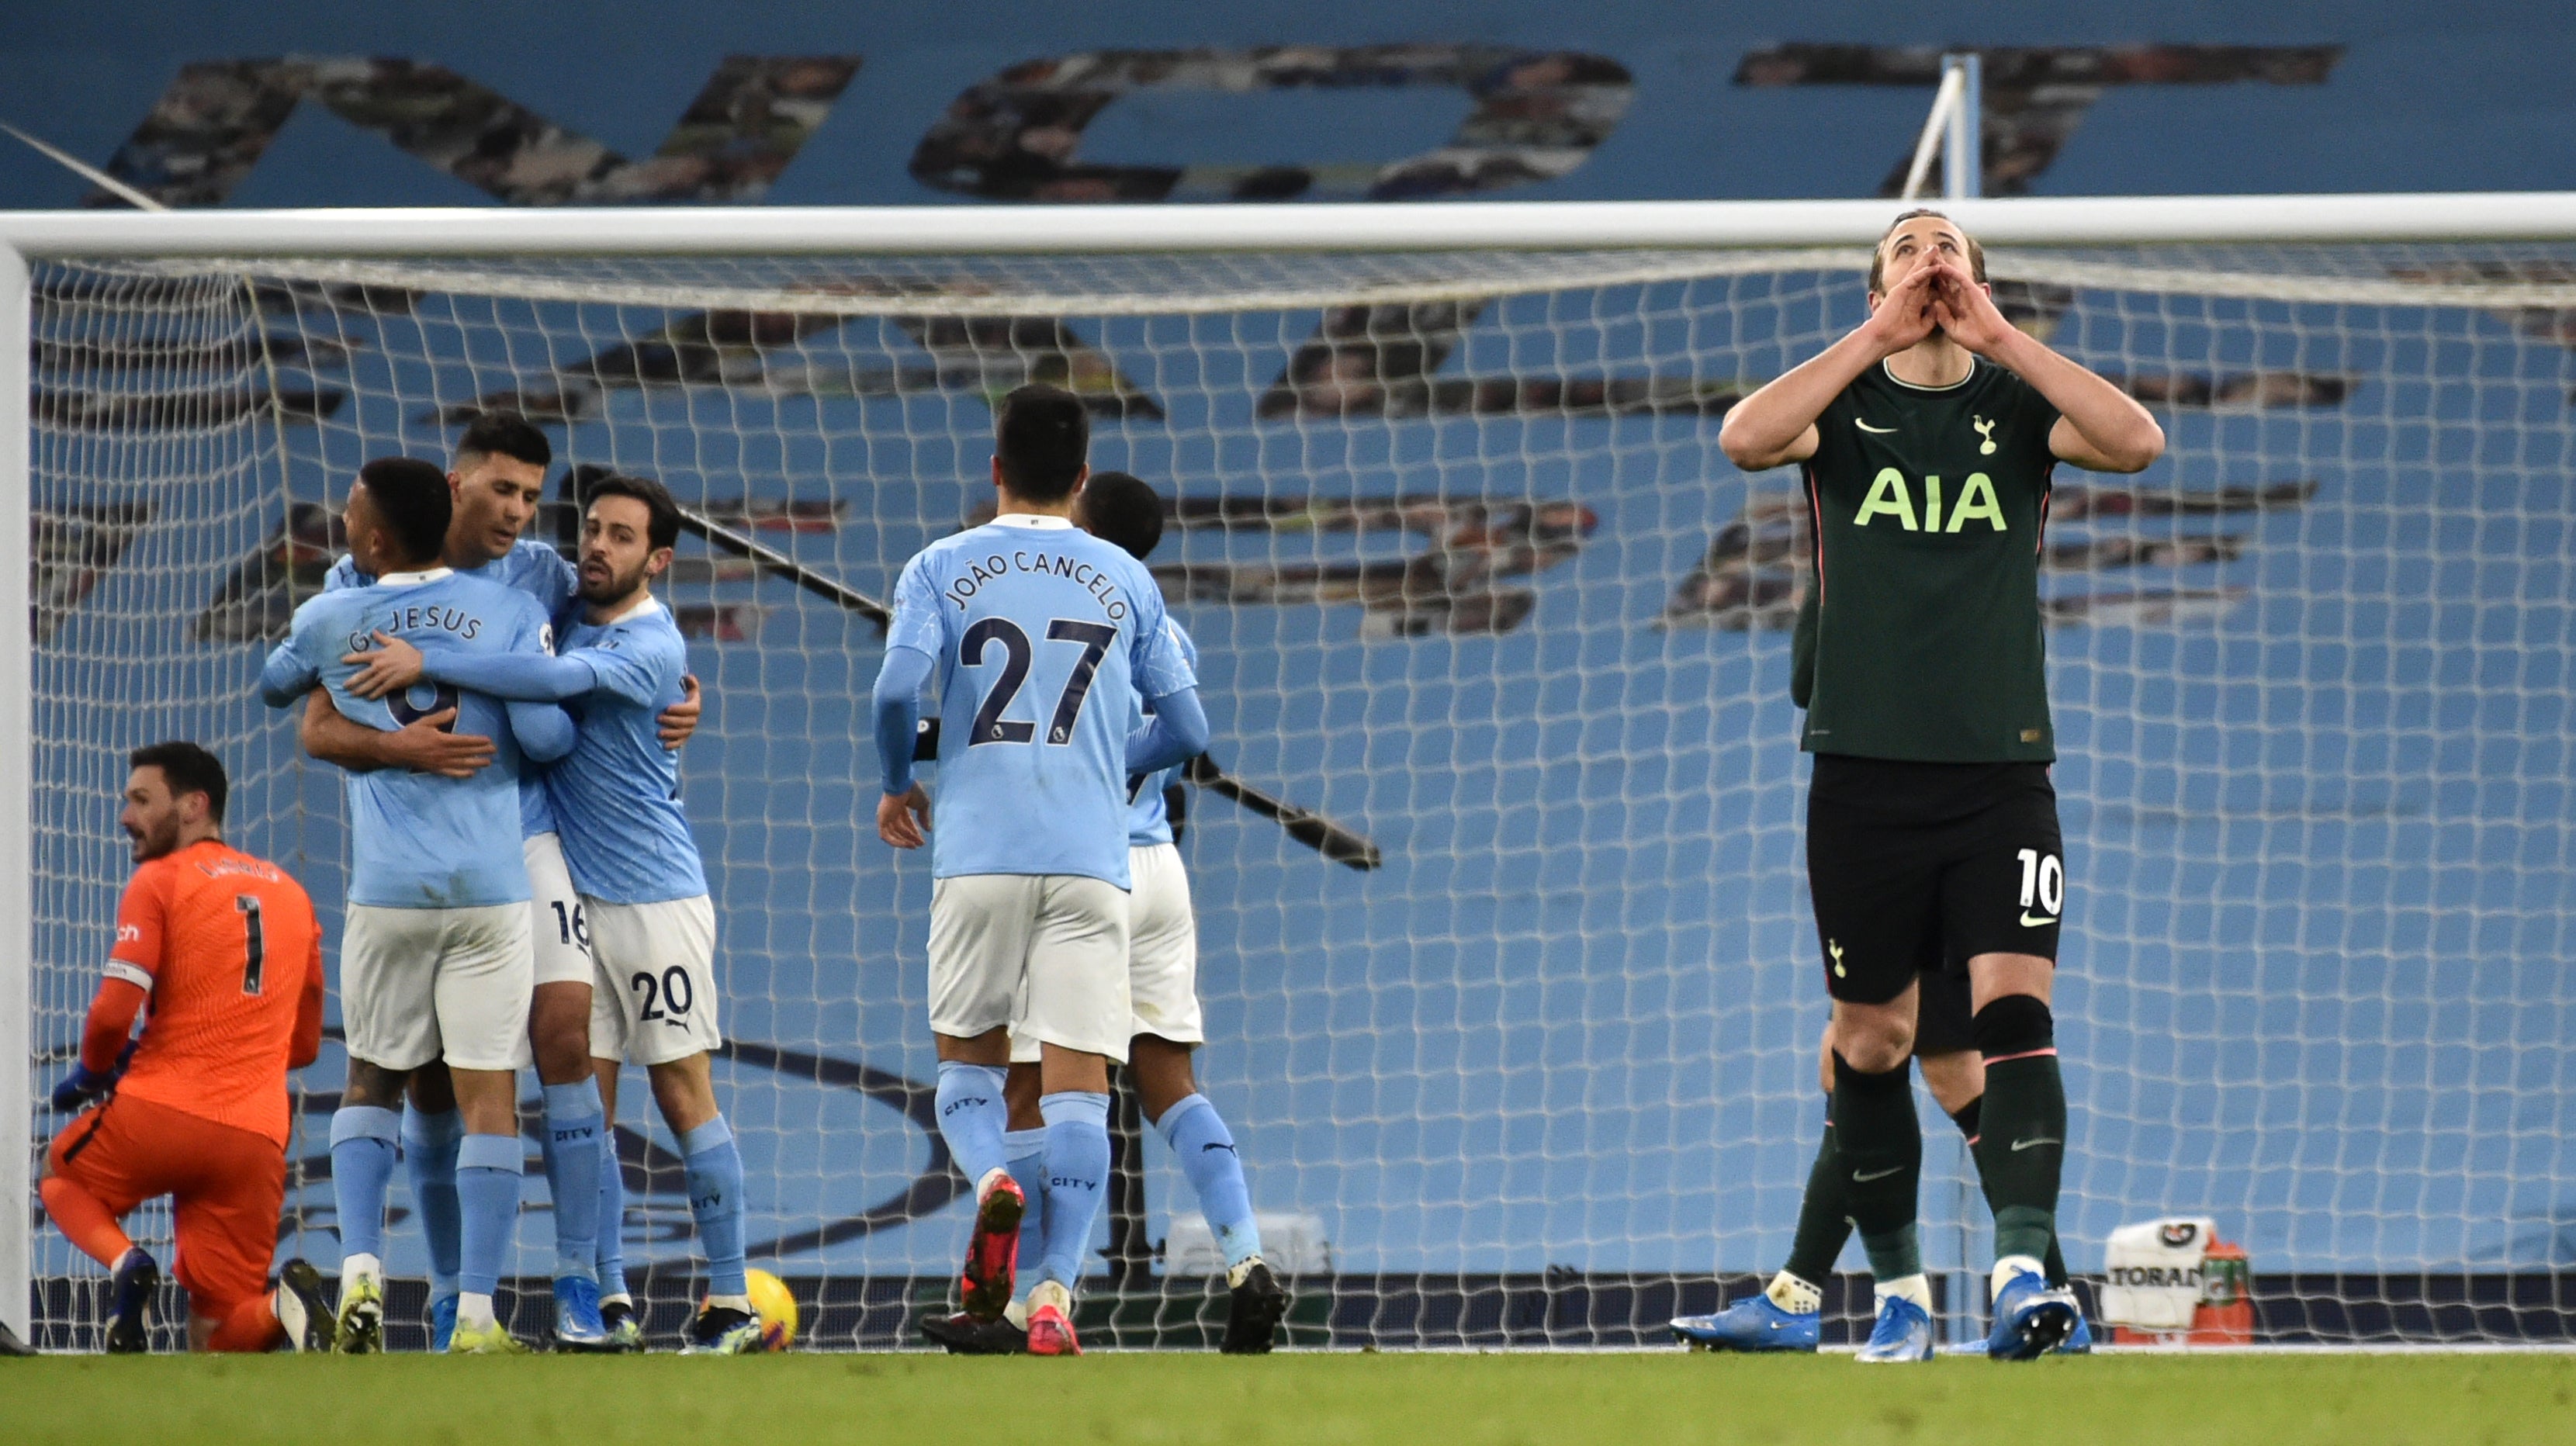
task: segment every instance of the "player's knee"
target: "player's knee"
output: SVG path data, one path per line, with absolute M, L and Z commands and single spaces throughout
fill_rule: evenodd
M 1140 1106 L 1148 1119 L 1157 1121 L 1173 1106 L 1198 1091 L 1191 1065 L 1191 1047 L 1151 1035 L 1138 1035 L 1131 1042 L 1130 1065 L 1136 1081 Z
M 1043 1123 L 1040 1106 L 1043 1091 L 1040 1066 L 1034 1062 L 1014 1062 L 1008 1068 L 1004 1093 L 1009 1116 L 1008 1129 L 1023 1130 L 1040 1128 Z
M 1982 1060 L 1975 1050 L 1954 1050 L 1935 1055 L 1918 1055 L 1917 1059 L 1925 1084 L 1945 1113 L 1954 1114 L 1969 1102 L 1980 1097 L 1983 1091 Z
M 1990 1001 L 1975 1014 L 1973 1029 L 1978 1052 L 1988 1061 L 2054 1050 L 2052 1010 L 2046 1002 L 2030 994 L 2006 994 Z
M 713 1090 L 711 1074 L 705 1054 L 696 1054 L 669 1063 L 650 1066 L 647 1072 L 654 1100 L 665 1121 L 675 1133 L 682 1133 L 708 1122 L 719 1113 Z
M 541 1080 L 547 1084 L 574 1084 L 592 1073 L 587 1014 L 583 1018 L 533 1020 L 530 1031 L 532 1051 Z
M 411 1072 L 391 1070 L 364 1060 L 351 1058 L 348 1065 L 347 1077 L 342 1096 L 342 1104 L 350 1106 L 398 1109 L 403 1102 L 404 1087 Z M 425 1102 L 420 1108 L 429 1113 L 444 1112 L 432 1110 Z M 448 1107 L 453 1109 L 452 1094 Z
M 1899 1069 L 1906 1063 L 1912 1052 L 1914 1031 L 1907 1023 L 1895 1017 L 1875 1018 L 1856 1016 L 1839 1020 L 1836 1026 L 1834 1051 L 1854 1069 L 1870 1074 L 1882 1074 Z

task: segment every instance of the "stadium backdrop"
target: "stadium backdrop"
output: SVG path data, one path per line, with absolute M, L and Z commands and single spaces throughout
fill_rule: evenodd
M 19 121 L 177 204 L 557 203 L 616 199 L 963 204 L 1030 200 L 1489 195 L 1545 198 L 1871 194 L 1899 160 L 1926 93 L 1924 44 L 1956 38 L 1915 24 L 1852 46 L 1849 19 L 1794 4 L 1687 28 L 1649 6 L 1504 5 L 1494 32 L 1452 44 L 1430 9 L 1378 7 L 1388 31 L 1434 39 L 1393 58 L 1325 10 L 1249 5 L 1214 23 L 1184 5 L 1127 6 L 1114 29 L 1050 6 L 986 7 L 1011 21 L 936 29 L 928 19 L 826 20 L 786 3 L 710 14 L 663 0 L 623 10 L 616 35 L 531 6 L 479 4 L 363 22 L 322 4 L 59 11 L 0 40 L 0 82 Z M 2127 4 L 1981 6 L 1978 41 L 2032 46 L 1988 67 L 1990 107 L 2020 94 L 2025 115 L 1995 189 L 2064 193 L 2531 187 L 2576 175 L 2576 91 L 2564 27 L 2525 28 L 2542 7 L 2452 7 L 2441 45 L 2422 45 L 2398 4 L 2348 6 L 2332 30 L 2237 46 Z M 838 1059 L 764 1047 L 779 1001 L 811 997 L 816 979 L 772 977 L 775 948 L 729 953 L 729 1032 L 748 1043 L 733 1072 L 776 1075 L 811 1095 L 778 1110 L 870 1153 L 869 1179 L 920 1175 L 934 1155 L 902 1076 L 925 1074 L 915 1020 L 880 1009 Z M 2379 1269 L 2387 1250 L 2528 1270 L 2567 1263 L 2562 1201 L 2530 1199 L 2456 1240 L 2358 1239 L 2264 1220 L 2237 1222 L 2265 1269 Z M 795 1242 L 791 1269 L 936 1274 L 954 1231 L 903 1227 L 942 1198 L 928 1176 L 908 1193 L 837 1188 L 836 1184 L 793 1207 L 841 1227 Z M 611 167 L 580 192 L 442 151 L 434 124 L 406 157 L 382 131 L 393 101 L 424 102 L 460 118 L 525 105 L 525 171 L 591 135 L 627 156 L 676 155 L 688 165 Z M 1282 1088 L 1232 1106 L 1267 1209 L 1318 1209 L 1378 1189 L 1278 1167 L 1300 1158 L 1364 1159 L 1365 1146 L 1300 1151 L 1304 1134 L 1338 1127 L 1279 1105 L 1331 1094 Z M 999 89 L 1039 96 L 1081 138 L 1081 162 L 1034 174 L 978 166 L 979 123 L 950 104 Z M 1290 850 L 1271 868 L 1315 871 L 1313 930 L 1382 951 L 1457 932 L 1456 918 L 1410 919 L 1371 904 L 1363 881 Z M 1398 186 L 1372 180 L 1386 161 L 1438 148 L 1516 66 L 1515 86 L 1561 98 L 1556 131 L 1418 168 Z M 1782 635 L 1760 634 L 1722 661 L 1695 656 L 1659 681 L 1679 697 L 1710 686 L 1758 699 L 1764 725 L 1790 738 Z M 1343 1263 L 1378 1269 L 1540 1269 L 1541 1257 L 1436 1258 L 1328 1217 Z M 898 907 L 888 868 L 865 855 L 847 931 L 804 940 L 813 959 L 869 955 L 872 915 Z M 1108 49 L 1192 53 L 1133 64 L 1106 89 L 1050 96 L 1045 58 Z M 2401 1198 L 2490 1165 L 2473 1151 L 2513 1147 L 2507 1131 L 2447 1165 L 2380 1155 L 2367 1162 L 2379 1189 Z M 68 205 L 83 188 L 36 156 L 0 152 L 0 202 Z M 1273 621 L 1236 620 L 1210 670 L 1223 697 Z M 1544 993 L 1528 992 L 1460 1060 L 1501 1059 L 1516 1024 L 1541 1025 Z M 1728 1193 L 1770 1242 L 1784 1234 L 1795 1192 Z M 1764 1178 L 1793 1182 L 1804 1169 L 1796 1139 L 1729 1156 Z M 924 480 L 919 515 L 966 514 L 975 498 L 964 479 Z M 760 835 L 705 817 L 700 838 L 718 861 L 761 849 Z M 840 515 L 844 556 L 902 555 L 864 516 Z M 1704 530 L 1741 520 L 1742 478 L 1710 478 Z M 1546 647 L 1548 580 L 1539 576 L 1533 625 L 1477 647 Z M 2331 924 L 2346 895 L 2333 880 L 2312 875 L 2304 911 Z M 1277 881 L 1212 873 L 1203 892 L 1277 898 Z M 2179 966 L 2224 975 L 2244 962 L 2223 937 Z M 1261 1021 L 1223 1012 L 1210 1023 L 1220 1049 L 1261 1031 Z M 2103 1168 L 2153 1158 L 2179 1142 L 2130 1136 Z M 2406 478 L 2432 509 L 2470 502 L 2430 474 Z M 1587 1261 L 1592 1267 L 1699 1270 L 1708 1262 L 1678 1257 Z M 1252 1050 L 1237 1079 L 1301 1068 L 1278 1051 Z M 1155 79 L 1177 60 L 1234 78 L 1204 86 Z M 2120 1209 L 2098 1196 L 2074 1227 L 2097 1241 Z M 771 101 L 755 134 L 727 118 L 753 92 Z M 2475 855 L 2495 840 L 2464 824 L 2438 846 Z M 1490 920 L 1501 931 L 1538 933 L 1536 903 Z M 728 647 L 722 617 L 701 618 L 700 656 Z M 2501 126 L 2465 112 L 2510 96 L 2519 117 Z M 800 813 L 805 777 L 781 777 L 781 812 Z M 1348 677 L 1405 675 L 1354 651 Z M 1579 532 L 1674 520 L 1586 516 Z M 2262 1054 L 2259 1070 L 2297 1071 L 2300 1051 Z M 898 961 L 876 958 L 848 982 L 861 991 Z M 1283 792 L 1321 793 L 1287 758 Z M 2067 699 L 2066 735 L 2085 736 L 2084 704 Z M 2291 460 L 2251 457 L 2249 470 L 2289 476 Z M 814 1178 L 754 1160 L 752 1179 Z M 1389 1134 L 1386 1169 L 1419 1147 Z M 1230 940 L 1212 937 L 1210 969 L 1223 972 Z M 2557 543 L 2539 538 L 2530 565 L 2552 565 Z M 762 505 L 763 478 L 749 476 L 745 515 Z M 1460 1229 L 1460 1238 L 1509 1240 L 1512 1231 Z M 2097 1021 L 2089 1048 L 2119 1048 Z M 2354 817 L 2404 802 L 2357 800 Z M 1287 980 L 1295 991 L 1359 980 Z

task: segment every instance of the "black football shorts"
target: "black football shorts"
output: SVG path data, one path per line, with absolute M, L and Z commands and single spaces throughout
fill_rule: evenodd
M 2047 765 L 2038 763 L 1932 764 L 1820 754 L 1815 757 L 1808 801 L 1807 854 L 1811 893 L 1829 994 L 1838 999 L 1871 1004 L 1889 1002 L 1919 975 L 1965 975 L 1967 960 L 1984 953 L 2016 953 L 2056 959 L 2066 891 L 2061 833 Z

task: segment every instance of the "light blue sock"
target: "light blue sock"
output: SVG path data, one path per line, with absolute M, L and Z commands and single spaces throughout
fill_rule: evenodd
M 552 1198 L 556 1253 L 555 1277 L 594 1278 L 602 1200 L 600 1173 L 603 1155 L 599 1141 L 605 1118 L 595 1077 L 573 1083 L 545 1086 L 544 1164 Z
M 400 1118 L 393 1110 L 369 1106 L 343 1106 L 334 1113 L 330 1135 L 335 1205 L 343 1255 L 364 1254 L 384 1258 L 384 1220 L 390 1180 L 395 1164 Z
M 685 1159 L 687 1183 L 700 1246 L 707 1259 L 710 1295 L 739 1296 L 747 1292 L 745 1247 L 743 1237 L 743 1165 L 725 1118 L 719 1115 L 680 1136 L 680 1146 Z
M 625 1206 L 621 1160 L 617 1152 L 615 1126 L 604 1122 L 601 1134 L 601 1159 L 599 1171 L 598 1243 L 598 1282 L 602 1298 L 630 1295 L 622 1260 L 624 1210 Z
M 1003 1140 L 1007 1169 L 1023 1192 L 1025 1207 L 1020 1228 L 1018 1252 L 1019 1268 L 1015 1280 L 1015 1298 L 1024 1299 L 1033 1280 L 1035 1264 L 1042 1256 L 1045 1189 L 1044 1156 L 1048 1132 L 1044 1127 L 1004 1132 Z
M 1223 1250 L 1229 1269 L 1261 1253 L 1260 1238 L 1238 1152 L 1229 1131 L 1210 1101 L 1196 1092 L 1173 1105 L 1156 1124 L 1191 1185 L 1218 1245 Z
M 940 1134 L 971 1187 L 980 1185 L 987 1172 L 1005 1166 L 1004 1136 L 1009 1112 L 1003 1093 L 1007 1075 L 1003 1068 L 953 1061 L 939 1061 L 935 1099 Z
M 459 1144 L 456 1175 L 460 1212 L 460 1288 L 465 1294 L 494 1294 L 511 1250 L 519 1208 L 525 1149 L 519 1136 L 468 1133 Z
M 459 1265 L 459 1207 L 456 1186 L 457 1151 L 464 1132 L 461 1112 L 453 1109 L 437 1114 L 425 1114 L 406 1102 L 401 1127 L 403 1162 L 422 1228 L 429 1261 L 432 1299 L 456 1294 Z
M 1087 1092 L 1061 1092 L 1043 1096 L 1039 1104 L 1046 1123 L 1044 1252 L 1038 1275 L 1071 1288 L 1078 1280 L 1087 1257 L 1110 1166 L 1110 1143 L 1107 1129 L 1108 1095 Z

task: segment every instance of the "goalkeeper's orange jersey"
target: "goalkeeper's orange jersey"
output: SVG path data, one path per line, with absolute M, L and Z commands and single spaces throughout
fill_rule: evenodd
M 277 866 L 209 839 L 140 866 L 124 894 L 94 1025 L 121 981 L 149 993 L 147 1023 L 131 1064 L 116 1088 L 119 1095 L 147 1099 L 214 1122 L 264 1135 L 282 1147 L 290 1136 L 285 1072 L 310 1061 L 318 1050 L 324 993 L 320 926 L 306 891 Z

